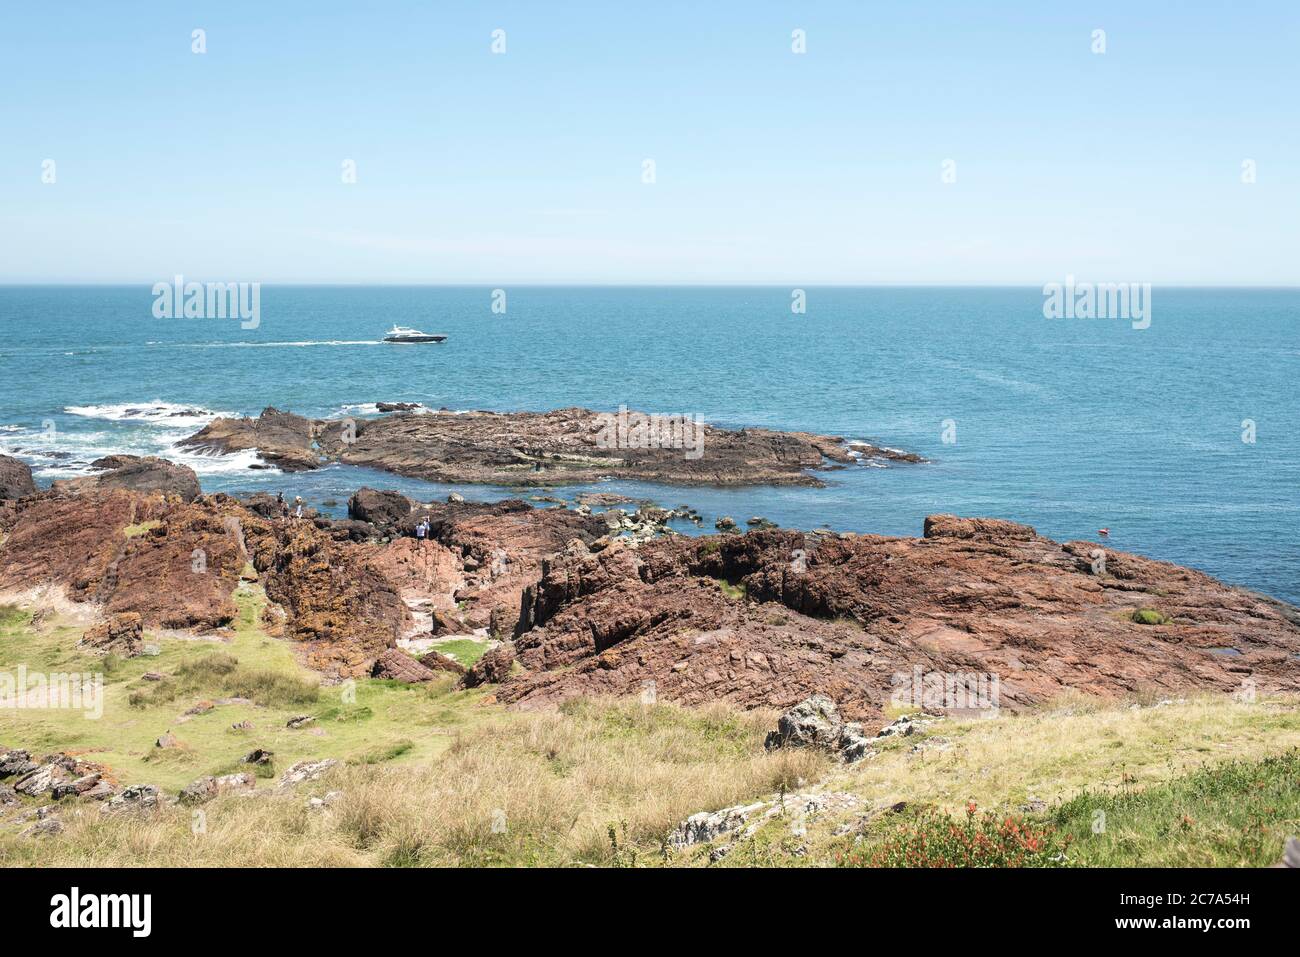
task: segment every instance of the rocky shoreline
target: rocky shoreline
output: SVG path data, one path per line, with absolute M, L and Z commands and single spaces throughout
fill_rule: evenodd
M 817 693 L 828 695 L 848 718 L 875 717 L 902 693 L 928 695 L 923 675 L 973 675 L 997 680 L 996 707 L 1021 710 L 1069 690 L 1105 698 L 1140 693 L 1300 691 L 1300 610 L 1181 567 L 1081 542 L 1057 543 L 1013 522 L 932 515 L 919 538 L 803 532 L 771 528 L 694 538 L 671 534 L 663 509 L 536 508 L 524 501 L 419 503 L 392 491 L 361 489 L 350 500 L 347 520 L 306 512 L 299 518 L 273 496 L 199 495 L 192 471 L 170 463 L 126 456 L 105 462 L 104 474 L 34 493 L 9 459 L 0 507 L 0 595 L 30 602 L 55 593 L 85 607 L 100 623 L 87 631 L 86 646 L 129 654 L 147 630 L 199 630 L 219 639 L 235 618 L 234 589 L 256 583 L 267 594 L 266 631 L 294 642 L 304 662 L 331 680 L 373 674 L 411 681 L 430 680 L 442 661 L 416 662 L 412 638 L 472 635 L 493 641 L 492 653 L 460 679 L 466 686 L 494 685 L 498 701 L 534 708 L 585 695 L 646 695 L 686 705 L 723 700 L 745 707 L 788 707 Z M 410 534 L 427 521 L 428 541 Z
M 622 412 L 619 416 L 573 407 L 549 412 L 421 412 L 387 405 L 394 411 L 375 418 L 313 419 L 268 407 L 256 418 L 219 418 L 180 444 L 187 449 L 225 453 L 255 450 L 264 461 L 289 472 L 315 469 L 334 462 L 367 467 L 434 482 L 520 486 L 575 484 L 617 478 L 686 486 L 802 485 L 819 487 L 825 483 L 809 473 L 873 462 L 920 463 L 921 456 L 833 436 L 756 428 L 731 430 L 676 419 L 661 427 L 653 416 Z

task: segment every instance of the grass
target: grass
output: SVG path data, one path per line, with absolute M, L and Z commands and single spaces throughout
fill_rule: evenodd
M 1134 611 L 1131 616 L 1131 620 L 1137 624 L 1148 625 L 1161 625 L 1171 623 L 1172 619 L 1155 609 L 1149 608 L 1141 608 Z
M 747 594 L 747 585 L 742 582 L 738 584 L 733 584 L 724 579 L 719 578 L 715 580 L 723 594 L 728 598 L 732 600 L 742 600 L 746 598 Z
M 998 825 L 1009 817 L 1042 838 L 1048 828 L 1059 842 L 1069 839 L 1067 859 L 1048 863 L 1144 866 L 1166 863 L 1231 866 L 1272 863 L 1280 858 L 1284 835 L 1300 832 L 1295 798 L 1281 803 L 1271 796 L 1284 786 L 1288 765 L 1271 764 L 1300 745 L 1300 701 L 1292 697 L 1244 702 L 1225 696 L 1208 696 L 1164 703 L 1153 699 L 1106 701 L 1070 695 L 1034 713 L 940 722 L 927 731 L 887 741 L 874 759 L 833 772 L 822 787 L 860 796 L 865 810 L 824 818 L 800 841 L 791 843 L 780 824 L 754 837 L 763 844 L 763 863 L 776 866 L 830 863 L 895 863 L 910 834 L 960 825 L 971 802 L 992 813 Z M 1262 785 L 1258 803 L 1242 800 L 1251 773 L 1230 770 L 1233 760 L 1257 769 L 1276 785 Z M 1207 796 L 1198 810 L 1171 812 L 1190 792 Z M 1092 811 L 1108 809 L 1108 832 L 1092 834 Z M 1183 825 L 1183 812 L 1195 823 Z
M 469 668 L 481 658 L 486 651 L 488 646 L 486 642 L 465 638 L 458 638 L 435 644 L 434 649 L 443 654 L 453 658 L 464 667 Z
M 962 816 L 953 816 L 926 809 L 911 823 L 902 825 L 872 848 L 853 848 L 838 860 L 842 866 L 867 867 L 1050 867 L 1065 865 L 1071 835 L 1062 837 L 1052 825 L 1034 823 L 1013 815 L 1001 816 L 988 811 L 980 812 L 972 801 Z
M 636 701 L 580 701 L 551 712 L 511 714 L 501 723 L 485 722 L 462 730 L 437 760 L 405 765 L 385 754 L 364 754 L 323 780 L 280 797 L 223 797 L 205 806 L 206 833 L 193 835 L 189 810 L 167 807 L 148 817 L 99 815 L 94 807 L 64 812 L 64 832 L 52 840 L 30 841 L 0 830 L 0 864 L 53 866 L 208 865 L 247 866 L 612 864 L 629 859 L 626 848 L 610 846 L 610 826 L 645 862 L 659 860 L 663 838 L 681 819 L 702 808 L 738 803 L 825 773 L 827 759 L 811 752 L 764 752 L 761 741 L 773 715 L 736 712 L 724 706 L 690 710 L 668 705 L 645 706 Z M 328 790 L 344 794 L 326 813 L 307 809 L 307 796 Z
M 346 761 L 409 741 L 412 746 L 393 754 L 394 763 L 426 761 L 446 750 L 458 729 L 495 718 L 496 710 L 480 707 L 481 691 L 455 691 L 452 676 L 419 687 L 362 678 L 344 685 L 320 686 L 316 675 L 299 664 L 291 642 L 267 637 L 258 624 L 266 599 L 260 587 L 240 587 L 235 596 L 239 612 L 230 640 L 200 640 L 149 634 L 146 641 L 161 648 L 160 654 L 129 659 L 101 658 L 76 649 L 83 628 L 61 620 L 40 630 L 29 627 L 30 614 L 0 606 L 0 669 L 11 672 L 21 663 L 31 672 L 98 672 L 104 674 L 103 717 L 95 721 L 72 709 L 0 709 L 0 744 L 25 747 L 37 754 L 71 750 L 112 768 L 115 776 L 125 783 L 151 783 L 175 792 L 200 775 L 227 772 L 254 746 L 275 751 L 277 767 L 286 768 L 300 759 L 332 757 Z M 156 739 L 169 729 L 187 745 L 181 753 L 164 755 L 153 746 Z M 248 698 L 252 703 L 218 704 L 204 714 L 184 716 L 194 705 L 231 698 Z M 285 727 L 289 718 L 305 713 L 317 716 L 317 722 L 297 731 Z M 163 681 L 144 680 L 146 671 L 166 675 Z M 232 726 L 248 720 L 253 729 L 239 731 Z
M 142 523 L 127 525 L 124 530 L 124 536 L 128 538 L 138 537 L 148 533 L 152 529 L 157 527 L 162 523 L 158 520 L 151 520 Z
M 229 641 L 206 641 L 150 634 L 162 653 L 152 657 L 98 660 L 76 651 L 80 629 L 56 617 L 36 629 L 23 611 L 0 606 L 0 669 L 104 671 L 106 706 L 98 722 L 73 711 L 0 710 L 0 743 L 45 752 L 71 749 L 108 766 L 121 783 L 153 783 L 172 793 L 199 776 L 248 769 L 239 759 L 256 746 L 275 752 L 273 765 L 256 767 L 261 798 L 221 797 L 205 807 L 207 832 L 194 834 L 188 809 L 165 807 L 145 817 L 98 815 L 96 806 L 72 804 L 60 810 L 64 833 L 33 841 L 0 824 L 0 864 L 89 866 L 172 865 L 555 865 L 686 866 L 711 864 L 708 846 L 668 852 L 666 835 L 691 813 L 815 790 L 853 799 L 797 823 L 786 810 L 767 819 L 717 862 L 724 866 L 886 865 L 900 863 L 1146 865 L 1256 865 L 1277 861 L 1284 836 L 1300 830 L 1300 701 L 1290 697 L 1241 702 L 1227 696 L 1106 701 L 1068 695 L 1033 713 L 944 721 L 879 745 L 876 757 L 847 768 L 809 751 L 765 751 L 762 742 L 776 715 L 718 704 L 696 708 L 577 698 L 551 710 L 508 711 L 475 692 L 456 691 L 451 675 L 423 687 L 370 679 L 325 687 L 298 664 L 292 643 L 266 637 L 257 625 L 266 600 L 257 586 L 237 591 L 240 615 Z M 300 759 L 326 757 L 342 762 L 328 777 L 277 796 L 269 780 Z M 225 697 L 253 698 L 183 719 L 193 704 Z M 310 810 L 306 798 L 335 789 L 343 795 L 326 810 Z M 169 728 L 184 744 L 176 750 L 154 749 L 153 740 Z M 286 729 L 287 718 L 305 712 L 316 717 L 305 729 Z M 162 683 L 143 680 L 146 670 L 167 675 Z M 231 727 L 247 719 L 252 731 Z
M 1074 840 L 1073 862 L 1091 866 L 1117 866 L 1139 859 L 1145 866 L 1176 867 L 1267 866 L 1279 862 L 1286 837 L 1300 834 L 1300 750 L 1251 761 L 1230 761 L 1208 766 L 1160 785 L 1143 789 L 1125 788 L 1117 792 L 1088 790 L 1059 806 L 1050 817 L 1054 825 Z

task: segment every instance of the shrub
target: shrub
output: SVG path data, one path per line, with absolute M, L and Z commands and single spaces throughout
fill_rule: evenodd
M 1036 824 L 1015 816 L 1000 817 L 988 811 L 979 814 L 973 802 L 967 806 L 964 820 L 932 810 L 923 811 L 914 822 L 902 825 L 876 848 L 850 851 L 839 858 L 840 866 L 873 867 L 1038 867 L 1065 866 L 1065 852 L 1072 840 L 1069 836 L 1059 837 L 1054 826 Z
M 232 655 L 224 652 L 215 652 L 183 663 L 176 670 L 178 675 L 197 683 L 218 677 L 228 675 L 238 667 L 238 659 Z
M 1170 623 L 1172 619 L 1158 611 L 1151 608 L 1140 608 L 1132 613 L 1131 620 L 1136 623 L 1144 625 L 1161 625 Z
M 271 707 L 310 704 L 318 700 L 319 688 L 315 683 L 298 677 L 268 670 L 241 670 L 228 677 L 225 686 L 231 695 L 248 698 L 260 705 Z

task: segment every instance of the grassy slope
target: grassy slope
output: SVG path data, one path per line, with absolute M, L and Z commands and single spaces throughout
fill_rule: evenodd
M 721 860 L 722 865 L 821 865 L 878 845 L 923 807 L 957 814 L 969 803 L 1011 814 L 1033 799 L 1044 804 L 1030 816 L 1072 836 L 1069 864 L 1259 864 L 1277 861 L 1283 837 L 1300 829 L 1295 758 L 1267 761 L 1300 746 L 1300 702 L 1285 700 L 1244 703 L 1220 696 L 1149 706 L 1079 700 L 1036 714 L 937 724 L 924 733 L 894 740 L 874 759 L 850 768 L 833 766 L 816 753 L 762 751 L 773 713 L 582 700 L 548 712 L 507 712 L 478 692 L 454 692 L 448 679 L 425 689 L 360 679 L 353 704 L 341 702 L 342 688 L 319 688 L 314 704 L 287 703 L 309 679 L 286 642 L 268 638 L 256 627 L 264 596 L 247 589 L 237 596 L 242 613 L 233 640 L 219 643 L 156 637 L 162 654 L 116 663 L 110 671 L 104 719 L 90 722 L 75 712 L 0 711 L 0 743 L 40 750 L 76 749 L 112 766 L 125 783 L 148 781 L 173 792 L 200 774 L 224 771 L 255 745 L 275 750 L 277 771 L 302 758 L 338 757 L 349 763 L 329 778 L 280 797 L 225 797 L 205 806 L 205 829 L 196 835 L 189 810 L 167 807 L 150 818 L 102 820 L 94 806 L 67 807 L 63 835 L 32 841 L 0 826 L 0 864 L 144 864 L 700 864 L 708 863 L 707 847 L 665 855 L 661 843 L 673 825 L 695 811 L 711 810 L 809 786 L 858 795 L 859 807 L 804 820 L 778 815 Z M 93 670 L 96 661 L 76 653 L 77 628 L 34 631 L 27 615 L 0 610 L 0 666 L 60 671 Z M 268 698 L 270 705 L 226 705 L 182 723 L 177 718 L 201 697 L 223 694 L 233 680 Z M 195 675 L 177 680 L 180 696 L 139 709 L 127 703 L 131 693 L 156 694 L 144 671 Z M 152 741 L 170 727 L 189 747 L 159 760 Z M 345 796 L 327 812 L 307 810 L 305 797 L 337 788 Z M 285 729 L 288 716 L 318 714 L 318 731 Z M 222 654 L 239 659 L 233 676 L 208 667 Z M 1093 834 L 1096 810 L 1106 810 L 1106 830 Z M 232 723 L 252 720 L 253 732 L 232 732 Z
M 1077 700 L 1037 713 L 982 720 L 941 722 L 922 734 L 895 739 L 876 758 L 858 766 L 836 770 L 825 783 L 828 788 L 858 794 L 864 809 L 810 823 L 806 838 L 791 840 L 791 820 L 777 819 L 763 829 L 732 863 L 832 864 L 848 853 L 868 857 L 872 849 L 935 809 L 961 822 L 968 804 L 1051 826 L 1072 842 L 1064 863 L 1092 866 L 1126 865 L 1243 866 L 1278 862 L 1286 836 L 1300 833 L 1300 781 L 1293 749 L 1300 748 L 1300 703 L 1293 699 L 1244 702 L 1218 695 L 1150 706 Z M 1105 830 L 1093 833 L 1094 811 L 1106 810 Z
M 158 655 L 108 661 L 76 650 L 80 629 L 62 625 L 43 633 L 26 626 L 30 616 L 11 612 L 0 620 L 0 668 L 11 671 L 22 662 L 30 672 L 90 672 L 106 670 L 103 717 L 97 721 L 73 710 L 0 710 L 0 743 L 41 753 L 68 750 L 109 766 L 124 783 L 148 782 L 174 792 L 200 775 L 229 771 L 255 746 L 274 751 L 277 771 L 307 757 L 362 760 L 409 743 L 400 760 L 428 760 L 447 748 L 456 730 L 492 717 L 494 710 L 477 707 L 480 692 L 452 692 L 450 677 L 428 689 L 366 679 L 355 683 L 355 701 L 343 702 L 344 686 L 314 688 L 315 677 L 299 666 L 289 643 L 267 637 L 256 624 L 266 600 L 259 588 L 241 588 L 235 595 L 241 613 L 231 641 L 213 641 L 146 635 L 146 641 L 162 649 Z M 271 703 L 219 705 L 207 713 L 183 719 L 182 714 L 200 701 L 248 695 Z M 217 656 L 231 656 L 239 661 L 236 675 L 207 674 L 201 663 Z M 154 748 L 155 739 L 170 729 L 186 747 L 173 751 Z M 162 687 L 141 677 L 150 671 L 172 676 L 187 670 L 196 673 L 190 680 L 172 678 Z M 314 727 L 286 729 L 287 719 L 302 713 L 320 716 Z M 177 697 L 140 707 L 130 704 L 131 695 L 156 701 L 177 685 Z M 253 730 L 234 730 L 231 725 L 248 720 Z

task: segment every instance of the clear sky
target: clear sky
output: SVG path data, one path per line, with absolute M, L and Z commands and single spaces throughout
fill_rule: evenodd
M 0 9 L 0 282 L 157 281 L 178 273 L 200 280 L 510 284 L 527 282 L 1042 283 L 1072 274 L 1083 280 L 1210 284 L 1300 284 L 1300 9 L 1296 0 L 1222 2 L 868 2 L 864 0 L 681 2 L 331 2 L 6 2 Z M 807 53 L 792 53 L 792 30 L 806 30 Z M 206 30 L 206 54 L 192 53 L 193 29 Z M 491 52 L 493 30 L 505 30 L 506 53 Z M 1106 53 L 1092 53 L 1094 29 L 1105 29 Z M 1254 160 L 1257 182 L 1242 183 L 1242 161 Z M 356 183 L 342 183 L 344 160 L 356 161 Z M 643 183 L 643 160 L 655 161 L 656 183 Z M 44 161 L 54 160 L 55 183 L 42 183 Z M 956 182 L 943 182 L 944 160 L 955 161 Z

